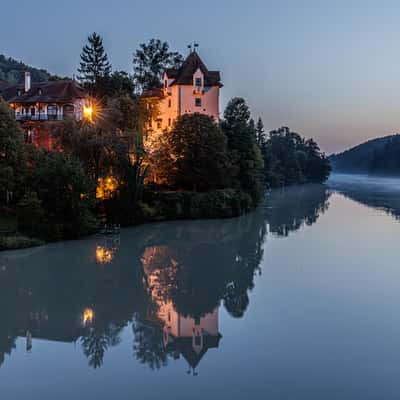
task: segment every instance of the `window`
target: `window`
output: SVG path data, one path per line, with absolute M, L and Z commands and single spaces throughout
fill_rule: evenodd
M 202 86 L 202 78 L 196 78 L 195 81 L 195 86 L 200 87 Z
M 35 116 L 35 111 L 36 111 L 34 107 L 31 107 L 30 112 L 31 116 Z
M 196 337 L 195 335 L 195 346 L 197 347 L 201 346 L 201 338 L 198 334 Z
M 197 107 L 201 107 L 202 103 L 202 102 L 201 98 L 196 98 L 195 101 L 195 106 Z
M 167 88 L 168 86 L 168 82 L 166 79 L 164 82 L 164 87 Z
M 148 123 L 149 128 L 152 128 L 152 120 L 150 119 Z
M 40 87 L 38 90 L 38 95 L 42 95 L 42 90 Z
M 48 119 L 51 120 L 56 120 L 57 118 L 57 106 L 55 105 L 50 105 L 48 106 L 47 107 L 47 111 Z
M 198 317 L 196 317 L 194 323 L 195 321 L 195 325 L 197 326 L 200 325 L 200 318 Z
M 169 118 L 168 121 L 168 126 L 171 126 L 171 118 Z
M 72 105 L 64 105 L 63 108 L 63 113 L 64 117 L 73 117 L 74 113 L 74 106 Z
M 157 128 L 160 129 L 162 128 L 162 119 L 158 119 L 157 122 Z
M 168 107 L 170 108 L 172 103 L 170 98 L 168 101 Z

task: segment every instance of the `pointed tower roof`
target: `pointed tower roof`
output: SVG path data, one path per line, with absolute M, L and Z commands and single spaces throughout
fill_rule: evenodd
M 200 69 L 204 76 L 204 86 L 222 86 L 221 82 L 220 73 L 219 71 L 209 71 L 201 59 L 196 51 L 192 51 L 179 69 L 170 68 L 165 71 L 168 77 L 174 80 L 171 85 L 179 84 L 182 85 L 193 85 L 193 76 L 196 71 Z

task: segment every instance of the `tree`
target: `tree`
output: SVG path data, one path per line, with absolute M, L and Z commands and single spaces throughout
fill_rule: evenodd
M 90 90 L 95 90 L 95 87 L 101 79 L 109 76 L 111 72 L 111 66 L 108 60 L 108 57 L 103 46 L 103 40 L 101 36 L 94 32 L 93 34 L 88 37 L 88 43 L 82 48 L 80 67 L 78 68 L 79 76 L 79 80 Z
M 29 215 L 36 224 L 32 226 L 33 232 L 27 232 L 49 239 L 75 238 L 85 234 L 91 233 L 96 226 L 96 222 L 92 214 L 91 183 L 82 169 L 80 162 L 76 159 L 64 153 L 52 152 L 47 152 L 43 150 L 35 150 L 29 160 L 30 170 L 25 177 L 25 188 L 29 198 L 23 198 L 18 205 L 23 214 L 23 226 L 29 226 Z M 31 210 L 30 214 L 26 214 L 27 208 Z
M 285 186 L 310 182 L 317 183 L 323 182 L 328 178 L 330 171 L 330 165 L 328 160 L 325 155 L 321 152 L 316 142 L 312 139 L 306 140 L 298 134 L 289 130 L 286 126 L 270 132 L 269 139 L 266 141 L 264 154 L 265 176 L 266 184 L 271 187 Z
M 262 119 L 260 117 L 257 122 L 255 129 L 256 129 L 256 141 L 261 150 L 262 151 L 263 151 L 266 141 L 264 126 Z
M 263 161 L 260 149 L 256 142 L 256 130 L 254 124 L 250 119 L 250 111 L 244 99 L 240 98 L 234 98 L 229 101 L 224 113 L 224 119 L 221 124 L 222 129 L 228 140 L 228 149 L 232 163 L 237 167 L 236 181 L 238 186 L 252 197 L 254 204 L 258 203 L 262 196 L 262 177 Z
M 22 170 L 24 165 L 23 158 L 23 133 L 20 129 L 10 108 L 0 97 L 0 204 L 7 203 L 10 198 L 12 193 L 20 189 L 22 176 Z
M 141 43 L 139 48 L 133 55 L 134 79 L 135 83 L 140 89 L 144 90 L 161 87 L 162 74 L 166 68 L 176 68 L 180 67 L 183 61 L 182 55 L 177 52 L 173 52 L 169 50 L 169 44 L 158 39 L 151 39 L 147 44 Z
M 173 188 L 183 189 L 205 191 L 229 186 L 229 171 L 230 167 L 227 153 L 226 138 L 222 131 L 214 122 L 212 118 L 202 114 L 197 113 L 193 114 L 186 114 L 180 117 L 171 131 L 164 134 L 166 138 L 165 143 L 161 151 L 165 156 L 161 158 L 167 163 L 158 167 L 166 172 L 168 182 Z

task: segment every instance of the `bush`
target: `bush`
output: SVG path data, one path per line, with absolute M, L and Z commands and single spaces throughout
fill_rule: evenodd
M 183 219 L 216 218 L 226 218 L 238 216 L 249 210 L 252 205 L 252 200 L 250 196 L 244 192 L 231 189 L 224 189 L 204 193 L 194 192 L 146 192 L 145 195 L 146 206 L 142 206 L 143 213 L 143 217 L 148 220 Z
M 36 192 L 27 192 L 24 196 L 17 204 L 17 226 L 19 231 L 32 235 L 39 235 L 40 230 L 40 226 L 44 213 L 44 211 L 42 207 L 42 203 L 39 199 Z
M 41 240 L 33 238 L 26 237 L 24 236 L 3 236 L 5 237 L 0 237 L 0 251 L 8 250 L 12 250 L 25 248 L 42 245 L 43 243 Z

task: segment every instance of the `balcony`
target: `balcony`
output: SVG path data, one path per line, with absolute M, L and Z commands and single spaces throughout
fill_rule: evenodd
M 17 121 L 61 121 L 68 117 L 73 117 L 73 115 L 63 115 L 59 113 L 55 114 L 39 113 L 41 114 L 16 114 L 15 116 Z

